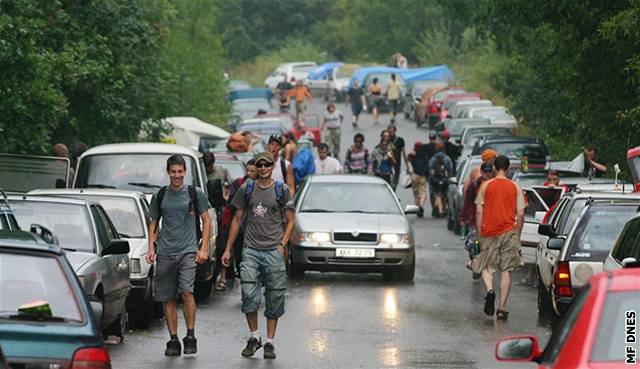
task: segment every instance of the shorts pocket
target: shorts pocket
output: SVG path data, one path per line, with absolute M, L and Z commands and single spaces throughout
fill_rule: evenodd
M 266 289 L 276 291 L 281 290 L 285 290 L 287 287 L 287 280 L 286 269 L 284 265 L 272 265 L 267 268 L 266 283 Z

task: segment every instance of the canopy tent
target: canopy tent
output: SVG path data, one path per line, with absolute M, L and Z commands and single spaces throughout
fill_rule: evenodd
M 225 139 L 231 135 L 227 131 L 212 124 L 204 122 L 194 117 L 168 117 L 162 121 L 170 126 L 172 130 L 164 139 L 170 142 L 174 142 L 179 145 L 194 148 L 201 151 L 206 142 L 202 142 L 204 141 Z
M 268 88 L 252 88 L 250 89 L 246 89 L 236 90 L 230 91 L 228 99 L 232 102 L 239 99 L 258 98 L 263 98 L 269 100 L 272 98 L 273 92 Z
M 328 78 L 332 70 L 333 70 L 345 64 L 344 63 L 338 62 L 330 62 L 321 65 L 310 72 L 308 78 L 312 80 L 320 80 Z
M 454 79 L 454 74 L 448 67 L 444 65 L 437 66 L 411 69 L 403 69 L 385 66 L 379 66 L 360 68 L 353 73 L 349 86 L 350 87 L 355 79 L 362 85 L 367 76 L 372 73 L 394 73 L 402 78 L 407 83 L 409 83 L 420 80 L 439 80 L 450 81 Z

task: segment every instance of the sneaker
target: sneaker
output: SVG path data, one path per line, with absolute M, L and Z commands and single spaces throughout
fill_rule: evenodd
M 242 356 L 247 357 L 252 357 L 258 349 L 259 350 L 262 346 L 261 339 L 257 339 L 253 337 L 251 337 L 248 341 L 246 346 L 244 350 L 241 352 Z
M 275 359 L 276 357 L 274 345 L 271 343 L 267 343 L 264 345 L 263 352 L 263 358 L 266 359 Z
M 185 355 L 196 354 L 197 352 L 197 340 L 195 337 L 189 336 L 185 336 L 183 339 L 184 349 L 184 353 Z
M 172 339 L 168 341 L 166 345 L 165 356 L 180 356 L 181 354 L 181 344 L 179 340 L 177 339 Z
M 424 209 L 423 207 L 419 207 L 417 216 L 421 218 L 425 217 L 424 216 Z
M 488 316 L 492 316 L 495 312 L 495 293 L 493 290 L 489 290 L 487 293 L 485 298 L 484 311 Z

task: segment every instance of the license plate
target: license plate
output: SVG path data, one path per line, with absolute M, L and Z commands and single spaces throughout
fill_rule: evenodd
M 375 257 L 375 249 L 348 248 L 336 248 L 336 257 L 355 258 L 371 258 Z

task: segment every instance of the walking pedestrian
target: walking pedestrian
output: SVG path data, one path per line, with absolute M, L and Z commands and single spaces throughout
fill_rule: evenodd
M 156 262 L 154 270 L 154 300 L 164 304 L 164 315 L 170 338 L 166 345 L 165 356 L 179 356 L 181 352 L 181 345 L 177 335 L 177 298 L 181 296 L 183 303 L 183 311 L 188 333 L 183 339 L 184 354 L 197 354 L 197 341 L 194 334 L 196 314 L 196 303 L 193 295 L 196 276 L 196 265 L 208 262 L 208 252 L 211 222 L 208 212 L 210 206 L 202 190 L 190 185 L 185 185 L 186 163 L 182 155 L 172 155 L 167 160 L 166 169 L 170 181 L 169 185 L 161 188 L 152 198 L 150 206 L 150 217 L 147 261 L 150 265 Z M 199 223 L 203 224 L 200 238 Z M 158 231 L 161 218 L 163 224 Z
M 347 151 L 344 166 L 345 172 L 353 174 L 370 174 L 373 170 L 373 162 L 368 149 L 364 145 L 365 138 L 363 134 L 358 133 L 354 135 L 354 143 Z
M 471 270 L 473 275 L 473 279 L 479 279 L 481 274 L 477 267 L 477 256 L 480 251 L 478 244 L 479 242 L 479 236 L 476 221 L 476 209 L 475 200 L 479 189 L 484 182 L 494 177 L 494 169 L 492 163 L 482 163 L 481 170 L 482 175 L 471 182 L 470 186 L 464 192 L 462 205 L 459 217 L 460 224 L 464 225 L 468 231 L 465 238 L 465 247 L 469 254 L 469 260 L 466 265 L 467 269 Z
M 215 156 L 213 152 L 208 151 L 203 154 L 203 162 L 205 166 L 205 170 L 207 175 L 207 179 L 210 180 L 217 178 L 223 183 L 231 183 L 233 180 L 230 175 L 228 170 L 224 167 L 215 164 Z
M 432 207 L 432 216 L 440 218 L 446 216 L 447 196 L 447 192 L 449 181 L 453 171 L 453 164 L 450 158 L 444 152 L 444 143 L 441 141 L 437 141 L 435 148 L 435 153 L 429 161 L 429 182 L 431 191 L 430 195 Z
M 401 168 L 402 160 L 403 158 L 405 163 L 406 169 L 406 173 L 409 174 L 408 161 L 407 154 L 405 148 L 405 142 L 403 138 L 397 135 L 397 129 L 395 125 L 391 125 L 387 128 L 390 135 L 390 141 L 394 147 L 394 174 L 392 180 L 392 187 L 395 191 L 397 187 L 399 179 Z
M 379 143 L 375 148 L 373 154 L 373 170 L 375 175 L 383 179 L 391 185 L 395 166 L 394 147 L 390 140 L 390 135 L 388 130 L 383 130 L 380 135 L 381 139 Z
M 298 80 L 294 88 L 288 91 L 287 94 L 295 100 L 296 106 L 296 119 L 299 123 L 304 117 L 305 109 L 305 100 L 314 100 L 308 88 L 304 85 L 302 80 Z
M 422 218 L 424 215 L 424 204 L 426 199 L 427 185 L 428 160 L 421 150 L 420 150 L 423 145 L 421 141 L 416 141 L 413 148 L 413 151 L 408 154 L 408 162 L 410 166 L 411 180 L 411 185 L 415 204 L 419 207 L 417 216 Z
M 335 158 L 339 158 L 341 135 L 341 127 L 344 117 L 341 111 L 337 110 L 333 103 L 329 103 L 327 106 L 327 110 L 323 116 L 322 122 L 320 128 L 323 135 L 323 140 L 329 147 L 331 155 Z
M 478 269 L 481 273 L 487 292 L 485 299 L 484 312 L 491 317 L 495 312 L 495 293 L 493 289 L 493 274 L 497 270 L 501 271 L 500 290 L 500 300 L 497 312 L 497 319 L 506 320 L 509 314 L 506 307 L 511 285 L 511 272 L 520 265 L 520 236 L 524 222 L 525 200 L 521 189 L 516 183 L 507 178 L 507 173 L 510 163 L 508 157 L 499 154 L 494 161 L 494 166 L 496 170 L 495 178 L 487 181 L 481 186 L 475 201 L 476 207 L 476 221 L 480 228 L 480 245 L 481 251 L 478 257 Z
M 372 113 L 374 120 L 374 124 L 379 124 L 379 115 L 383 100 L 382 91 L 382 87 L 378 83 L 378 78 L 373 78 L 372 83 L 368 88 L 368 92 L 372 102 Z
M 393 124 L 395 123 L 396 113 L 397 115 L 398 104 L 402 93 L 400 85 L 397 81 L 395 73 L 392 73 L 386 90 L 387 100 L 389 104 L 390 108 L 390 123 Z
M 287 285 L 285 258 L 288 243 L 295 225 L 295 215 L 293 207 L 292 194 L 287 185 L 279 181 L 273 181 L 271 173 L 274 169 L 275 159 L 271 153 L 264 152 L 256 155 L 256 165 L 258 172 L 258 181 L 247 181 L 237 192 L 232 201 L 232 205 L 237 209 L 231 225 L 229 237 L 222 260 L 224 265 L 229 266 L 234 243 L 241 225 L 245 227 L 245 233 L 241 269 L 242 301 L 242 311 L 245 315 L 251 335 L 242 353 L 243 357 L 251 357 L 263 346 L 258 327 L 258 311 L 261 301 L 261 289 L 264 280 L 266 308 L 264 314 L 267 320 L 267 341 L 264 346 L 263 357 L 267 359 L 276 359 L 274 341 L 278 320 L 285 312 L 285 293 Z
M 295 193 L 295 179 L 293 166 L 291 162 L 281 157 L 280 152 L 283 147 L 282 139 L 276 135 L 271 135 L 268 141 L 267 150 L 272 154 L 275 159 L 274 167 L 272 171 L 272 177 L 275 181 L 279 181 L 287 184 L 289 187 L 292 193 Z
M 476 179 L 482 175 L 481 170 L 481 164 L 472 169 L 468 177 L 463 186 L 463 193 L 468 188 L 472 181 Z M 481 153 L 481 157 L 482 163 L 488 163 L 492 164 L 497 156 L 497 152 L 491 149 L 486 149 Z
M 294 133 L 291 130 L 282 136 L 282 141 L 284 145 L 283 148 L 283 155 L 284 159 L 293 162 L 298 152 L 298 143 Z
M 366 111 L 366 107 L 365 92 L 363 88 L 359 84 L 358 80 L 353 80 L 353 85 L 349 89 L 347 94 L 351 104 L 352 116 L 352 124 L 353 128 L 357 128 L 358 124 L 359 117 L 362 111 Z
M 289 82 L 288 76 L 289 75 L 285 74 L 283 80 L 277 84 L 275 92 L 280 96 L 278 97 L 287 96 L 288 91 L 292 89 L 293 87 L 292 83 Z
M 452 160 L 454 169 L 454 176 L 455 174 L 455 170 L 457 165 L 457 161 L 461 154 L 461 147 L 454 143 L 450 142 L 450 132 L 446 129 L 441 132 L 441 138 L 444 143 L 445 147 L 444 151 L 447 155 Z
M 329 157 L 329 146 L 325 143 L 321 143 L 318 147 L 318 154 L 319 158 L 315 160 L 315 174 L 342 174 L 343 170 L 341 165 L 339 161 L 334 157 Z

